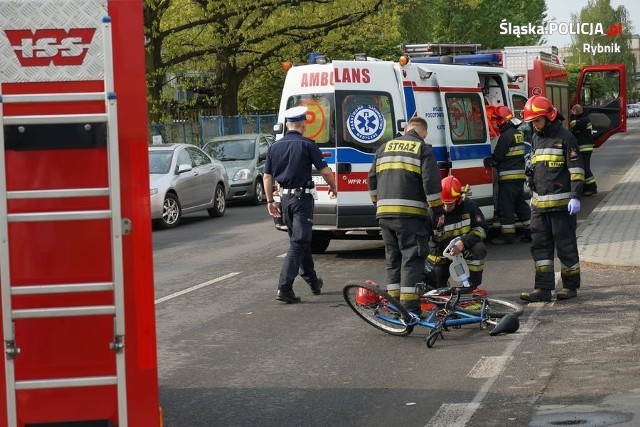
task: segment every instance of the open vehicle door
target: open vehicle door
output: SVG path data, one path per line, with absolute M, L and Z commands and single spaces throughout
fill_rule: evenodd
M 627 102 L 626 85 L 626 73 L 624 64 L 609 64 L 603 65 L 587 66 L 582 69 L 576 90 L 574 104 L 578 103 L 582 105 L 584 112 L 588 114 L 593 127 L 594 147 L 599 147 L 612 135 L 619 132 L 626 132 L 627 128 L 626 107 Z

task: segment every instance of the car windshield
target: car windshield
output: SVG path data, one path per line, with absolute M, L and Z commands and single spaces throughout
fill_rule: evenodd
M 173 150 L 155 150 L 149 152 L 149 170 L 150 174 L 165 174 L 169 173 L 171 166 Z
M 255 156 L 255 139 L 243 139 L 241 140 L 229 140 L 211 141 L 206 145 L 205 150 L 209 155 L 222 161 L 245 160 L 252 160 Z

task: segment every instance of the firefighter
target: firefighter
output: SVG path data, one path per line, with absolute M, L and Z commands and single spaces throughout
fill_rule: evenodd
M 580 152 L 584 161 L 585 178 L 583 192 L 583 196 L 590 196 L 597 193 L 597 183 L 590 168 L 591 158 L 594 147 L 592 132 L 592 125 L 587 115 L 580 104 L 575 104 L 571 110 L 571 114 L 570 129 L 578 141 Z
M 577 290 L 580 286 L 580 267 L 576 231 L 577 223 L 576 216 L 580 211 L 580 200 L 584 179 L 584 168 L 577 141 L 573 134 L 562 126 L 563 118 L 547 98 L 537 95 L 528 99 L 524 108 L 524 121 L 530 123 L 533 132 L 531 157 L 532 169 L 530 184 L 532 192 L 531 206 L 532 210 L 531 223 L 532 246 L 531 252 L 535 265 L 535 278 L 534 291 L 521 293 L 520 298 L 529 302 L 551 301 L 554 287 L 554 246 L 561 264 L 562 289 L 555 295 L 559 299 L 569 299 L 577 296 Z
M 517 129 L 522 122 L 514 117 L 512 112 L 508 106 L 500 106 L 495 109 L 494 114 L 497 118 L 500 132 L 500 136 L 496 144 L 492 157 L 493 165 L 497 171 L 498 188 L 497 197 L 498 214 L 501 226 L 501 235 L 491 240 L 491 244 L 512 244 L 516 237 L 515 214 L 523 224 L 524 234 L 522 241 L 531 242 L 530 225 L 531 211 L 524 192 L 525 172 L 525 138 L 522 132 Z
M 429 228 L 426 226 L 431 207 L 435 222 L 441 225 L 444 220 L 440 195 L 441 190 L 439 170 L 431 146 L 423 142 L 427 136 L 427 121 L 420 117 L 414 117 L 409 120 L 404 135 L 383 144 L 377 149 L 368 177 L 368 183 L 371 200 L 376 206 L 376 215 L 384 242 L 387 278 L 386 290 L 392 296 L 398 298 L 401 304 L 410 311 L 419 311 L 419 296 L 416 290 L 416 284 L 422 282 L 424 271 L 424 262 L 429 250 Z
M 263 180 L 267 203 L 268 214 L 276 218 L 281 217 L 286 225 L 290 241 L 290 245 L 281 269 L 276 300 L 289 304 L 300 302 L 300 298 L 293 292 L 293 283 L 298 274 L 306 281 L 314 295 L 319 295 L 324 282 L 316 273 L 310 247 L 312 232 L 314 200 L 314 186 L 311 177 L 311 167 L 315 166 L 329 185 L 330 198 L 336 198 L 337 193 L 334 175 L 331 169 L 324 160 L 322 153 L 313 140 L 303 137 L 305 126 L 307 107 L 299 106 L 286 110 L 284 116 L 286 121 L 287 131 L 286 135 L 270 147 L 265 162 Z M 281 206 L 277 205 L 273 199 L 274 178 L 280 186 Z
M 481 285 L 484 266 L 484 260 L 486 256 L 486 246 L 484 242 L 486 235 L 486 226 L 484 217 L 476 202 L 466 197 L 466 193 L 458 179 L 453 176 L 448 176 L 441 180 L 442 191 L 441 198 L 445 215 L 444 222 L 433 230 L 433 240 L 428 258 L 434 267 L 437 287 L 446 287 L 450 276 L 449 267 L 451 261 L 442 255 L 445 248 L 456 236 L 461 238 L 452 249 L 452 254 L 462 253 L 469 267 L 469 280 L 471 287 L 476 288 Z

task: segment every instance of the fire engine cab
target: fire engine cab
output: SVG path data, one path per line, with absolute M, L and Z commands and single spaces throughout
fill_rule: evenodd
M 153 278 L 148 175 L 146 96 L 142 0 L 40 0 L 36 1 L 0 0 L 0 173 L 0 295 L 4 356 L 0 368 L 0 425 L 10 427 L 128 426 L 155 427 L 162 425 L 158 397 Z
M 432 145 L 442 177 L 452 174 L 472 188 L 472 195 L 488 219 L 494 218 L 493 170 L 484 166 L 484 158 L 491 156 L 493 146 L 485 107 L 506 105 L 515 111 L 522 110 L 528 96 L 524 78 L 496 63 L 484 62 L 480 65 L 458 65 L 450 55 L 438 58 L 402 56 L 398 62 L 373 60 L 362 55 L 353 60 L 328 62 L 320 55 L 311 64 L 291 67 L 287 72 L 279 110 L 279 122 L 274 128 L 277 140 L 284 134 L 283 115 L 286 109 L 300 105 L 308 107 L 306 136 L 316 141 L 328 164 L 335 171 L 338 190 L 337 199 L 330 199 L 324 190 L 328 188 L 319 173 L 313 176 L 319 191 L 314 210 L 312 251 L 316 253 L 325 251 L 332 239 L 378 239 L 379 231 L 367 184 L 367 178 L 376 149 L 383 143 L 402 133 L 407 121 L 415 115 L 426 119 L 429 127 L 426 142 Z M 624 87 L 624 71 L 616 70 L 618 74 L 615 89 L 620 97 L 619 87 Z M 277 229 L 286 229 L 283 224 L 276 223 Z M 413 55 L 419 45 L 413 45 Z

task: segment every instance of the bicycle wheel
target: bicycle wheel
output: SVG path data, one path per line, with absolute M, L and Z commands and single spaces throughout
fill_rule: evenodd
M 492 298 L 486 298 L 486 316 L 490 319 L 494 319 L 501 318 L 510 313 L 519 316 L 523 313 L 524 307 L 518 304 L 503 300 Z M 481 300 L 476 304 L 471 305 L 463 309 L 463 311 L 480 316 Z
M 343 295 L 348 305 L 359 317 L 372 326 L 391 335 L 398 336 L 405 336 L 410 334 L 413 330 L 413 326 L 407 326 L 402 322 L 402 318 L 409 319 L 411 314 L 393 297 L 379 287 L 356 281 L 350 281 L 345 286 L 343 290 Z

